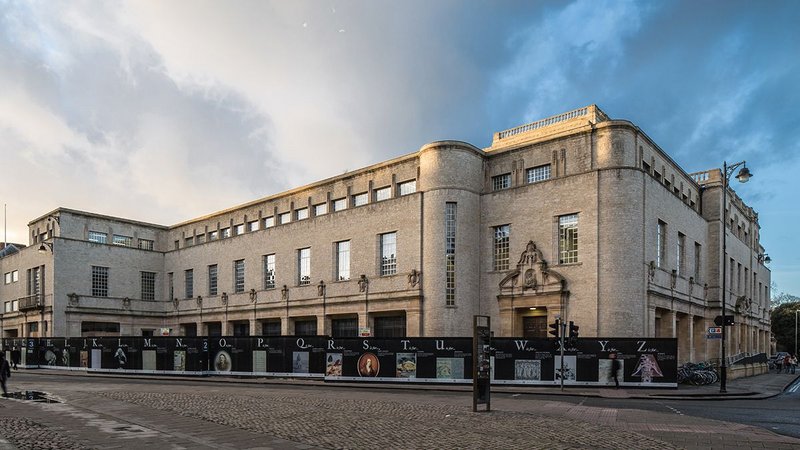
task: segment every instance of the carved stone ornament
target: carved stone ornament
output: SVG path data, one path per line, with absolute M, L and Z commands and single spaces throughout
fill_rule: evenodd
M 566 290 L 566 280 L 558 273 L 548 268 L 548 265 L 542 256 L 541 252 L 533 241 L 529 241 L 525 249 L 522 253 L 515 269 L 502 279 L 499 285 L 501 292 L 507 290 L 517 289 L 521 288 L 523 292 L 528 291 L 533 291 L 538 293 L 553 292 L 560 292 Z
M 366 292 L 367 289 L 369 285 L 369 281 L 366 275 L 362 274 L 358 282 L 359 290 L 359 292 Z
M 74 293 L 70 293 L 69 295 L 68 293 L 68 303 L 70 307 L 75 307 L 79 306 L 79 300 L 80 296 L 78 294 Z
M 289 290 L 287 286 L 288 285 L 283 285 L 282 289 L 281 290 L 281 296 L 282 300 L 288 300 L 289 296 Z
M 223 292 L 221 296 L 221 301 L 223 305 L 227 305 L 228 303 L 228 294 L 225 292 Z
M 735 308 L 737 313 L 751 312 L 752 307 L 752 300 L 748 298 L 744 295 L 737 297 Z
M 321 280 L 317 286 L 318 290 L 318 296 L 320 297 L 324 297 L 326 293 L 326 286 L 324 282 L 324 281 Z
M 654 261 L 650 261 L 648 268 L 648 282 L 652 283 L 654 281 L 655 273 L 655 263 Z
M 197 299 L 196 298 L 198 308 L 202 308 L 203 304 L 203 300 L 202 296 L 198 296 Z
M 408 282 L 412 288 L 416 287 L 420 282 L 421 276 L 421 271 L 415 270 L 417 269 L 412 269 L 410 273 L 408 274 L 407 279 L 408 277 Z
M 179 306 L 179 302 L 180 303 L 178 298 L 174 298 L 172 302 L 175 310 L 178 310 Z
M 129 309 L 131 306 L 131 302 L 130 298 L 126 297 L 124 297 L 123 300 L 123 306 L 125 309 Z
M 255 302 L 257 299 L 257 293 L 255 289 L 251 289 L 249 292 L 249 298 L 251 302 Z

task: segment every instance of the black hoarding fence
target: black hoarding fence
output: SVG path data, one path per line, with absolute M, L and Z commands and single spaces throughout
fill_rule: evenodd
M 413 338 L 331 338 L 324 336 L 171 337 L 2 338 L 2 347 L 10 362 L 16 357 L 20 367 L 119 373 L 323 378 L 328 381 L 472 384 L 473 368 L 473 337 Z M 562 375 L 566 385 L 614 386 L 612 367 L 617 367 L 617 377 L 621 386 L 677 387 L 677 338 L 580 338 L 565 350 L 563 376 L 558 343 L 551 339 L 491 338 L 491 383 L 497 385 L 559 385 Z M 612 363 L 612 352 L 619 363 Z

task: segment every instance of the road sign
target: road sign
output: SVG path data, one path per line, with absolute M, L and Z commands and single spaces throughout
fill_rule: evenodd
M 721 326 L 719 327 L 709 327 L 707 331 L 708 334 L 721 334 L 722 332 L 722 328 Z
M 707 334 L 706 337 L 708 339 L 721 339 L 722 337 L 722 335 L 720 334 Z

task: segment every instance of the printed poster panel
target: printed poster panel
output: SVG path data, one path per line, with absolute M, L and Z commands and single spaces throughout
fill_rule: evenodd
M 375 381 L 437 383 L 471 383 L 472 369 L 472 338 L 333 338 L 328 341 L 325 379 L 329 381 Z

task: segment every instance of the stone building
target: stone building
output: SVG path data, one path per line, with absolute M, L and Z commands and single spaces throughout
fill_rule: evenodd
M 171 226 L 162 226 L 61 207 L 29 222 L 29 246 L 0 259 L 3 336 L 142 335 L 169 328 L 174 335 L 309 335 L 353 336 L 367 331 L 376 336 L 470 336 L 473 314 L 490 315 L 496 336 L 547 336 L 547 325 L 557 317 L 579 324 L 581 336 L 678 337 L 680 360 L 699 360 L 717 357 L 720 343 L 705 336 L 724 299 L 737 316 L 728 341 L 730 353 L 769 351 L 769 270 L 765 265 L 757 214 L 731 191 L 723 224 L 721 171 L 687 174 L 637 126 L 626 120 L 611 120 L 594 105 L 493 134 L 492 146 L 483 150 L 461 141 L 436 141 L 411 154 Z M 728 290 L 721 292 L 721 232 L 728 232 Z

